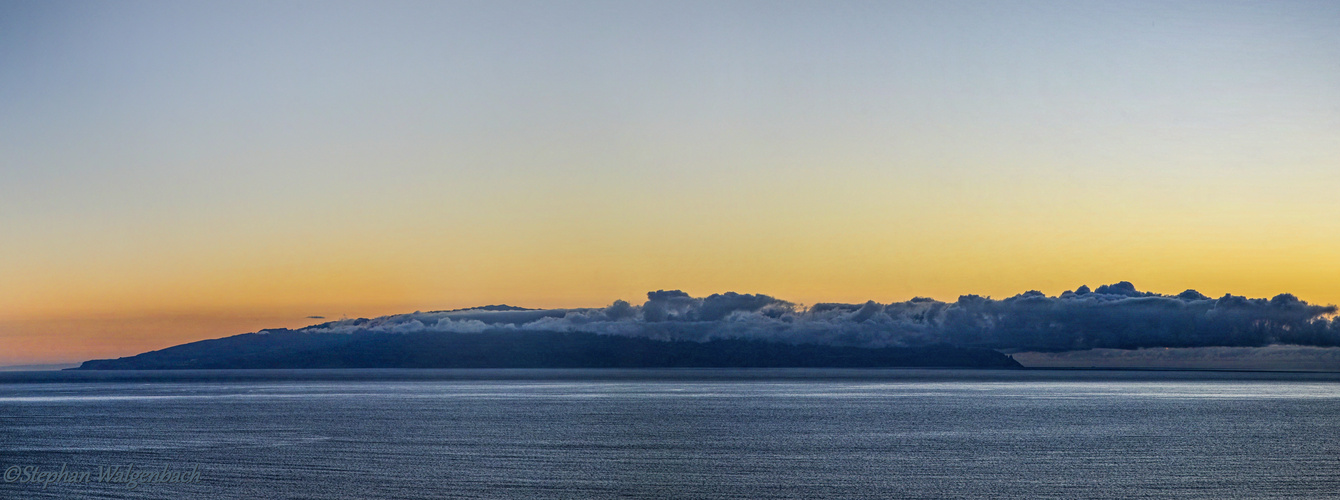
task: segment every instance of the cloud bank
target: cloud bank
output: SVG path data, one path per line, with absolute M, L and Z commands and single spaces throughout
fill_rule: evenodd
M 490 330 L 569 331 L 647 337 L 656 339 L 704 341 L 725 338 L 761 339 L 791 343 L 876 347 L 944 344 L 1014 351 L 1055 352 L 1094 349 L 1133 349 L 1163 347 L 1257 347 L 1279 344 L 1328 347 L 1340 346 L 1340 319 L 1331 319 L 1337 307 L 1312 305 L 1286 293 L 1267 299 L 1227 295 L 1212 299 L 1190 289 L 1174 296 L 1139 291 L 1127 281 L 1091 289 L 1086 286 L 1051 297 L 1034 290 L 1001 300 L 967 294 L 950 303 L 921 297 L 885 305 L 872 301 L 861 304 L 822 303 L 807 307 L 760 294 L 723 293 L 699 298 L 677 290 L 651 291 L 641 306 L 618 300 L 609 307 L 541 310 L 502 306 L 428 312 L 329 322 L 301 329 L 315 333 L 389 332 L 394 333 L 431 332 L 482 333 Z

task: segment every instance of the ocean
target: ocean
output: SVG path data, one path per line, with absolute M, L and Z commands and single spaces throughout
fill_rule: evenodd
M 1340 498 L 1340 374 L 1224 372 L 846 369 L 684 369 L 674 370 L 301 370 L 126 372 L 0 372 L 0 498 L 239 498 L 705 498 Z

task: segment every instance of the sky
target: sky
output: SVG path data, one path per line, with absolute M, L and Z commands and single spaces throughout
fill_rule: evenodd
M 334 319 L 503 303 L 533 307 L 592 307 L 623 300 L 640 303 L 648 290 L 763 293 L 801 304 L 1012 295 L 1031 289 L 1053 295 L 1079 286 L 1131 281 L 1143 290 L 1265 297 L 1288 292 L 1317 305 L 1340 300 L 1340 4 L 1332 2 L 108 2 L 0 2 L 0 366 L 125 356 L 189 341 Z

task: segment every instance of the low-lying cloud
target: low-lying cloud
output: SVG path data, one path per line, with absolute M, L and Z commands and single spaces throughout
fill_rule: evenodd
M 324 323 L 302 329 L 311 332 L 356 333 L 361 331 L 404 333 L 429 331 L 440 332 L 477 333 L 497 329 L 536 331 L 574 331 L 675 340 L 703 341 L 721 338 L 763 339 L 783 342 L 872 347 L 942 344 L 1016 351 L 1055 352 L 1091 349 L 1132 349 L 1162 347 L 1257 347 L 1278 344 L 1331 347 L 1340 345 L 1340 319 L 1331 319 L 1337 307 L 1312 305 L 1286 293 L 1267 299 L 1227 295 L 1212 299 L 1190 289 L 1175 296 L 1141 292 L 1127 281 L 1091 289 L 1083 287 L 1053 297 L 1034 290 L 1000 300 L 968 294 L 951 303 L 925 298 L 887 304 L 870 301 L 863 304 L 822 303 L 806 307 L 765 295 L 730 292 L 697 298 L 678 290 L 648 292 L 648 300 L 639 306 L 621 300 L 602 308 L 533 310 L 501 306 L 449 311 L 426 312 Z

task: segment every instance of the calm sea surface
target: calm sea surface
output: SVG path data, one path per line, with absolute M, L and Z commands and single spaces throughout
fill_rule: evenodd
M 1 498 L 820 498 L 1340 498 L 1340 375 L 1189 372 L 875 370 L 359 370 L 355 371 L 123 372 L 110 373 L 38 372 L 0 374 L 0 467 L 7 468 Z M 197 483 L 98 483 L 99 467 L 118 466 L 136 471 L 199 471 Z M 23 480 L 22 470 L 60 471 L 91 473 L 88 482 L 37 484 Z

